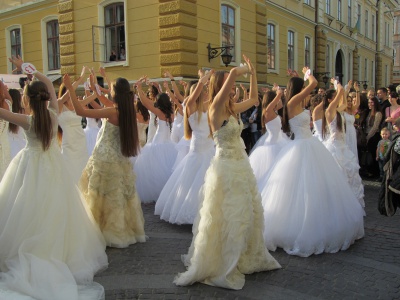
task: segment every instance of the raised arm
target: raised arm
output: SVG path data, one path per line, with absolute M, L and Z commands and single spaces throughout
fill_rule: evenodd
M 288 107 L 293 108 L 301 104 L 304 99 L 314 90 L 318 83 L 318 82 L 315 77 L 311 74 L 308 76 L 308 80 L 309 84 L 300 92 L 296 95 L 291 98 L 287 104 Z M 304 67 L 302 71 L 305 75 L 309 69 L 308 67 Z
M 14 113 L 6 109 L 0 108 L 0 118 L 17 125 L 23 127 L 24 129 L 28 129 L 29 127 L 29 123 L 28 118 L 25 114 Z M 5 100 L 5 96 L 4 93 L 7 89 L 3 82 L 1 80 L 0 83 L 0 98 L 4 98 Z
M 258 92 L 257 81 L 256 70 L 255 70 L 253 65 L 250 60 L 247 56 L 243 55 L 244 60 L 246 61 L 248 70 L 246 71 L 250 73 L 250 86 L 249 99 L 239 103 L 236 103 L 233 105 L 235 114 L 236 113 L 240 113 L 247 110 L 248 109 L 257 104 L 258 100 Z
M 342 98 L 344 93 L 344 89 L 342 85 L 340 83 L 336 83 L 337 89 L 335 98 L 330 102 L 328 107 L 325 112 L 326 118 L 329 123 L 333 121 L 333 120 L 336 115 L 338 104 L 339 102 Z
M 177 99 L 181 104 L 185 98 L 180 94 L 179 89 L 175 81 L 175 79 L 169 71 L 168 69 L 166 72 L 165 70 L 164 76 L 169 78 L 170 79 L 173 91 L 174 94 Z
M 157 117 L 158 117 L 163 120 L 165 119 L 165 114 L 159 109 L 154 106 L 154 102 L 148 98 L 146 94 L 143 90 L 142 87 L 142 83 L 143 83 L 142 79 L 140 79 L 136 82 L 136 86 L 139 96 L 139 98 L 143 105 L 150 111 L 157 115 Z
M 116 108 L 91 109 L 85 109 L 79 102 L 77 98 L 68 74 L 66 74 L 63 78 L 63 82 L 70 94 L 71 100 L 75 110 L 76 114 L 80 116 L 99 119 L 102 118 L 110 118 L 114 116 L 116 112 Z
M 183 107 L 180 101 L 175 97 L 175 93 L 172 92 L 169 87 L 168 82 L 164 81 L 163 85 L 166 92 L 169 96 L 172 101 L 177 105 L 178 109 L 179 110 L 182 115 L 183 113 Z
M 275 97 L 268 105 L 265 109 L 264 111 L 268 113 L 273 111 L 276 106 L 281 99 L 281 98 L 283 94 L 283 90 L 275 83 L 274 82 L 274 87 L 276 92 L 276 96 Z M 266 94 L 263 96 L 266 97 Z
M 205 72 L 199 80 L 195 88 L 192 93 L 188 96 L 188 98 L 186 102 L 186 105 L 189 116 L 195 112 L 196 110 L 196 100 L 199 98 L 202 91 L 204 87 L 207 83 L 211 75 L 214 74 L 214 70 L 212 70 L 208 72 Z
M 355 91 L 356 95 L 356 96 L 353 100 L 353 113 L 355 113 L 358 109 L 360 105 L 360 90 L 359 83 L 357 82 L 354 83 L 354 88 L 356 92 Z
M 113 101 L 110 100 L 102 94 L 98 87 L 99 87 L 95 82 L 95 75 L 94 77 L 92 73 L 89 78 L 90 78 L 90 88 L 97 96 L 97 97 L 99 100 L 104 106 L 105 107 L 113 107 L 114 105 Z

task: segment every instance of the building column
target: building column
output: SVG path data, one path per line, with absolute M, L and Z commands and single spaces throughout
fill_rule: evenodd
M 59 29 L 60 51 L 61 74 L 68 74 L 73 77 L 76 75 L 75 47 L 74 32 L 73 2 L 73 0 L 59 0 L 58 8 L 59 18 Z
M 358 57 L 359 57 L 358 52 L 358 48 L 357 45 L 353 51 L 353 66 L 352 64 L 353 71 L 352 69 L 353 75 L 353 80 L 358 80 L 359 76 L 359 72 Z
M 267 26 L 266 7 L 260 5 L 256 5 L 256 58 L 255 65 L 257 73 L 257 77 L 259 82 L 267 82 L 267 37 Z
M 169 70 L 173 76 L 196 77 L 198 69 L 198 56 L 197 33 L 197 0 L 159 0 L 159 25 L 160 47 L 160 76 L 162 77 L 165 70 Z
M 322 26 L 318 25 L 316 27 L 315 43 L 316 41 L 316 51 L 315 58 L 316 56 L 315 67 L 315 72 L 318 73 L 322 73 L 326 72 L 326 57 L 327 39 L 326 34 Z M 323 76 L 315 76 L 318 81 L 318 86 L 323 87 L 327 86 L 326 85 L 322 80 Z

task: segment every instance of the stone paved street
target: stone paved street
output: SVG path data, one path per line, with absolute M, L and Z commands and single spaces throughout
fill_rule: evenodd
M 242 291 L 234 291 L 212 287 L 197 283 L 189 287 L 176 287 L 172 282 L 176 273 L 184 271 L 184 267 L 180 260 L 180 255 L 186 253 L 192 239 L 191 226 L 170 225 L 153 215 L 154 205 L 143 205 L 146 224 L 146 234 L 150 237 L 146 243 L 133 245 L 126 249 L 108 248 L 109 268 L 96 276 L 95 280 L 103 285 L 106 291 L 106 300 L 127 299 L 301 299 L 400 299 L 400 212 L 390 218 L 380 215 L 376 208 L 376 200 L 380 184 L 364 180 L 366 198 L 365 237 L 358 241 L 347 250 L 334 254 L 322 254 L 304 258 L 287 255 L 282 249 L 272 253 L 284 268 L 275 271 L 258 273 L 246 276 L 246 283 Z

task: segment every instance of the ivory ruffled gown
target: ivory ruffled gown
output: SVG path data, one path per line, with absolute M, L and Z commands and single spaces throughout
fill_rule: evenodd
M 195 218 L 198 212 L 200 200 L 199 191 L 204 182 L 205 173 L 210 165 L 210 162 L 215 153 L 213 140 L 209 137 L 210 133 L 208 123 L 207 112 L 203 113 L 199 123 L 198 118 L 198 112 L 194 112 L 189 118 L 190 125 L 193 131 L 190 143 L 190 151 L 178 165 L 163 188 L 155 206 L 155 215 L 160 215 L 160 218 L 170 223 L 183 224 L 193 224 Z
M 347 177 L 348 182 L 354 194 L 359 202 L 363 208 L 365 207 L 364 198 L 364 189 L 361 178 L 359 172 L 360 167 L 357 159 L 354 154 L 349 148 L 345 141 L 345 133 L 342 131 L 341 133 L 337 128 L 337 117 L 335 117 L 333 121 L 329 124 L 330 136 L 324 143 L 326 147 L 332 155 L 338 164 L 340 168 Z M 344 131 L 344 126 L 342 126 L 342 127 Z
M 68 172 L 66 164 L 61 155 L 56 136 L 58 126 L 56 112 L 49 109 L 53 127 L 53 134 L 50 148 L 44 151 L 32 127 L 25 131 L 27 143 L 26 147 L 20 151 L 12 161 L 4 176 L 0 186 L 0 267 L 2 272 L 0 276 L 0 299 L 26 300 L 31 299 L 53 300 L 90 299 L 104 299 L 104 290 L 102 286 L 93 282 L 94 274 L 108 266 L 104 239 L 90 211 Z M 31 123 L 33 116 L 27 116 Z
M 347 249 L 355 240 L 364 237 L 363 219 L 364 211 L 348 184 L 346 175 L 342 172 L 330 153 L 318 139 L 313 137 L 309 127 L 309 112 L 305 110 L 288 121 L 295 139 L 282 148 L 276 163 L 265 177 L 261 193 L 264 210 L 265 228 L 264 235 L 266 244 L 269 250 L 275 251 L 277 247 L 283 248 L 288 254 L 306 257 L 310 255 L 325 252 L 331 253 Z
M 120 142 L 119 127 L 105 121 L 103 131 L 83 172 L 80 181 L 80 188 L 105 238 L 107 245 L 112 247 L 123 248 L 128 246 L 137 242 L 145 242 L 146 238 L 144 230 L 144 220 L 139 197 L 137 192 L 135 183 L 136 179 L 130 159 L 122 155 L 120 147 Z
M 240 289 L 244 286 L 245 280 L 244 274 L 281 268 L 279 264 L 269 253 L 264 244 L 263 235 L 263 213 L 260 195 L 257 189 L 256 181 L 240 138 L 242 127 L 234 117 L 230 116 L 229 121 L 213 134 L 216 147 L 216 153 L 206 173 L 204 186 L 202 188 L 201 203 L 199 213 L 193 226 L 193 239 L 188 254 L 182 257 L 183 263 L 189 268 L 186 272 L 178 274 L 174 281 L 178 285 L 189 285 L 195 282 L 201 282 L 209 285 L 232 289 Z

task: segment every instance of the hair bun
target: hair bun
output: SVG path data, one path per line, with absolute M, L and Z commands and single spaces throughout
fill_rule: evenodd
M 50 95 L 49 93 L 45 91 L 41 91 L 39 94 L 39 98 L 40 96 L 39 100 L 44 101 L 48 101 L 50 99 Z

